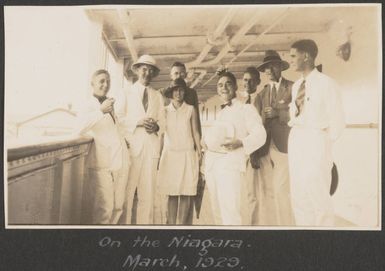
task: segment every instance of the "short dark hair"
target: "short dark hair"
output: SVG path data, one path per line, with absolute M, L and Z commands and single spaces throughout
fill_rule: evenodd
M 228 77 L 232 82 L 235 86 L 236 88 L 237 86 L 237 80 L 234 74 L 230 72 L 226 71 L 224 72 L 222 72 L 219 74 L 218 81 L 223 77 Z
M 109 76 L 110 78 L 110 75 L 108 71 L 104 69 L 98 69 L 100 70 L 96 70 L 92 75 L 92 79 L 101 74 L 105 74 Z
M 247 67 L 244 73 L 248 73 L 254 77 L 255 77 L 256 80 L 260 80 L 260 74 L 258 70 L 254 67 L 252 66 L 248 66 L 250 67 Z
M 313 40 L 309 39 L 302 39 L 304 40 L 299 40 L 292 44 L 291 48 L 294 48 L 298 50 L 299 51 L 308 53 L 314 60 L 317 57 L 318 53 L 318 48 L 316 44 Z
M 186 71 L 186 67 L 185 64 L 184 64 L 181 62 L 177 61 L 173 63 L 171 67 L 171 68 L 176 67 L 181 67 L 185 69 Z

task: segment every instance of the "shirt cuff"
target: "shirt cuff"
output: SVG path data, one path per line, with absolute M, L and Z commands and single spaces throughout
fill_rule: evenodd
M 248 138 L 249 137 L 244 137 L 246 138 L 241 139 L 243 146 L 244 151 L 246 154 L 247 155 L 251 154 L 251 153 L 256 150 L 254 150 L 254 144 L 252 144 Z

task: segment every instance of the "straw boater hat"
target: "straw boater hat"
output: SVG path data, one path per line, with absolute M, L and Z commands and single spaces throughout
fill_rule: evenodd
M 136 62 L 132 64 L 131 68 L 134 72 L 138 67 L 138 66 L 142 64 L 146 64 L 151 66 L 154 68 L 155 72 L 153 77 L 156 77 L 159 73 L 160 69 L 156 66 L 156 62 L 154 58 L 152 56 L 148 55 L 143 55 L 139 57 L 139 58 Z
M 282 60 L 277 52 L 273 50 L 268 50 L 265 52 L 265 56 L 263 60 L 263 63 L 258 66 L 257 69 L 258 71 L 263 72 L 264 72 L 266 68 L 269 63 L 281 63 L 282 71 L 287 70 L 289 67 L 289 63 L 286 61 Z
M 165 89 L 164 92 L 164 96 L 171 99 L 172 97 L 172 91 L 176 88 L 180 87 L 186 90 L 187 86 L 185 82 L 182 78 L 177 78 L 171 82 L 170 86 Z

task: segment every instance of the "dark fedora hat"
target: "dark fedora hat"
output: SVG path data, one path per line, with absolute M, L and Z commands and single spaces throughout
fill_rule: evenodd
M 168 98 L 172 98 L 172 91 L 176 88 L 182 87 L 185 91 L 187 88 L 186 82 L 181 78 L 177 78 L 171 82 L 170 86 L 165 89 L 164 92 L 164 96 Z
M 287 70 L 289 67 L 290 66 L 288 62 L 281 59 L 281 58 L 278 53 L 274 50 L 268 50 L 265 52 L 265 56 L 263 60 L 263 63 L 258 66 L 257 69 L 258 71 L 263 72 L 264 72 L 266 68 L 269 63 L 281 63 L 282 71 Z

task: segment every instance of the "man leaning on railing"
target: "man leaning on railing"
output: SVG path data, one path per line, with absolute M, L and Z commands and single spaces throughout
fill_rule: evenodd
M 89 154 L 87 163 L 89 170 L 90 196 L 92 204 L 92 224 L 117 224 L 122 215 L 128 176 L 129 158 L 127 146 L 125 140 L 119 133 L 117 119 L 114 110 L 114 99 L 106 96 L 110 88 L 110 74 L 105 70 L 98 70 L 92 75 L 91 83 L 93 90 L 93 96 L 90 97 L 79 113 L 79 134 L 89 133 L 95 139 Z

